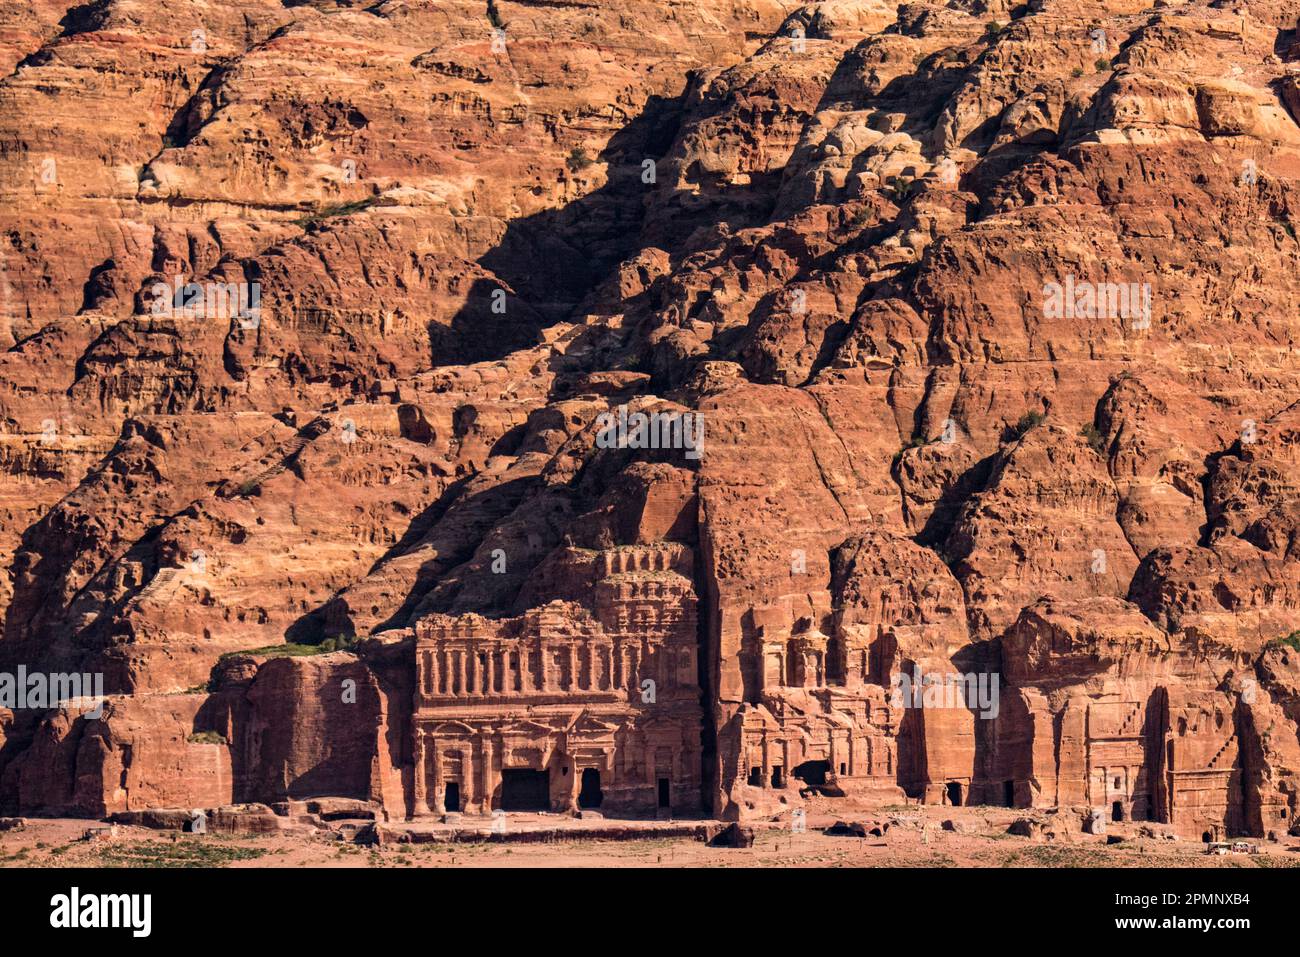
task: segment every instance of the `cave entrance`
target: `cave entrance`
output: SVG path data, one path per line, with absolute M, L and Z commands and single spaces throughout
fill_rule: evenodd
M 444 800 L 445 811 L 449 813 L 459 812 L 461 808 L 460 787 L 458 782 L 452 781 L 446 784 Z
M 952 806 L 962 806 L 962 787 L 960 783 L 954 782 L 948 782 L 945 787 L 945 791 L 947 803 Z
M 792 773 L 794 777 L 811 786 L 819 786 L 825 784 L 828 776 L 831 772 L 831 766 L 828 761 L 820 760 L 809 760 L 795 767 Z
M 578 798 L 579 807 L 585 809 L 592 809 L 599 808 L 603 800 L 603 793 L 600 786 L 600 775 L 598 769 L 588 768 L 582 771 L 580 792 Z
M 502 771 L 502 779 L 500 809 L 508 811 L 549 811 L 549 780 L 546 772 L 530 769 L 507 769 Z

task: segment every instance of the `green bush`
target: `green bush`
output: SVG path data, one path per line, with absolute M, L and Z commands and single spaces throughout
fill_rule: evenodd
M 334 652 L 349 650 L 356 644 L 357 638 L 351 635 L 337 635 L 326 638 L 318 644 L 296 643 L 287 643 L 225 653 L 220 657 L 223 661 L 237 656 L 252 655 L 269 658 L 290 657 L 305 657 Z
M 1300 628 L 1286 635 L 1269 642 L 1268 647 L 1273 648 L 1280 648 L 1285 647 L 1293 650 L 1300 651 Z
M 270 658 L 283 657 L 302 657 L 315 655 L 321 653 L 321 646 L 313 644 L 285 643 L 286 644 L 273 645 L 252 649 L 229 652 L 220 656 L 222 660 L 245 655 L 261 656 Z
M 104 851 L 101 859 L 103 864 L 110 867 L 140 867 L 163 868 L 194 867 L 221 867 L 232 862 L 259 858 L 269 852 L 262 848 L 238 847 L 200 841 L 190 841 L 171 843 L 155 841 L 111 845 Z
M 192 734 L 187 737 L 188 743 L 205 744 L 214 744 L 225 745 L 227 742 L 224 736 L 217 732 L 213 731 L 205 731 Z
M 351 648 L 356 642 L 355 636 L 339 635 L 327 638 L 319 644 L 320 653 L 329 653 L 334 651 L 347 650 Z
M 912 177 L 904 176 L 891 177 L 884 189 L 885 193 L 895 205 L 901 205 L 911 195 L 914 184 Z
M 1087 423 L 1080 429 L 1080 435 L 1084 437 L 1090 447 L 1100 456 L 1104 456 L 1106 444 L 1105 438 L 1093 423 Z
M 594 161 L 590 158 L 585 149 L 578 147 L 573 147 L 565 160 L 566 165 L 570 171 L 575 173 L 592 165 Z
M 1008 426 L 1003 435 L 1004 441 L 1017 441 L 1031 430 L 1046 420 L 1046 414 L 1034 410 L 1026 412 L 1013 426 Z
M 853 211 L 847 218 L 846 226 L 852 229 L 860 229 L 865 227 L 872 221 L 873 215 L 873 211 L 870 207 L 862 206 Z
M 905 452 L 910 449 L 924 446 L 928 444 L 928 440 L 923 436 L 918 433 L 916 433 L 895 453 L 892 460 L 892 464 L 896 466 Z

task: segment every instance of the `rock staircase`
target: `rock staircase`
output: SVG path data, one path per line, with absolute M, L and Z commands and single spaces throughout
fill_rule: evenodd
M 1143 712 L 1143 704 L 1140 702 L 1134 704 L 1120 725 L 1118 735 L 1120 737 L 1127 737 L 1136 736 L 1140 729 L 1138 720 Z
M 1213 770 L 1219 769 L 1219 762 L 1236 741 L 1235 737 L 1230 735 L 1215 754 L 1208 765 L 1208 769 Z
M 332 425 L 328 418 L 322 416 L 314 419 L 305 426 L 288 442 L 276 451 L 276 461 L 256 472 L 248 473 L 241 477 L 230 481 L 223 490 L 224 497 L 240 494 L 246 489 L 255 489 L 286 471 L 294 462 L 299 453 L 311 442 L 328 432 Z
M 154 599 L 169 585 L 178 581 L 180 575 L 184 569 L 176 567 L 167 567 L 159 570 L 153 578 L 136 596 L 135 600 L 139 602 Z

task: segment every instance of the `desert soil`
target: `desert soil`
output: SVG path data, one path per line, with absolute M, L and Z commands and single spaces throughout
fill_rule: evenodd
M 757 826 L 754 846 L 745 849 L 713 848 L 693 839 L 656 837 L 622 841 L 581 839 L 582 822 L 573 822 L 574 839 L 546 842 L 434 842 L 362 847 L 342 840 L 333 832 L 249 836 L 197 835 L 119 826 L 111 836 L 84 837 L 87 831 L 104 825 L 77 819 L 29 820 L 24 830 L 0 834 L 0 866 L 13 867 L 531 867 L 1112 867 L 1242 868 L 1300 867 L 1300 839 L 1284 837 L 1278 842 L 1256 842 L 1260 853 L 1207 856 L 1201 843 L 1137 836 L 1138 824 L 1111 825 L 1109 832 L 1125 836 L 1123 843 L 1107 845 L 1107 836 L 1071 833 L 1052 841 L 1009 835 L 1005 828 L 1020 815 L 1003 808 L 912 807 L 879 809 L 870 820 L 902 819 L 882 837 L 854 838 L 822 834 L 838 816 L 817 812 L 808 814 L 806 831 L 797 833 L 777 822 Z M 512 815 L 511 828 L 568 825 L 550 815 Z M 962 831 L 943 830 L 943 821 L 953 821 Z

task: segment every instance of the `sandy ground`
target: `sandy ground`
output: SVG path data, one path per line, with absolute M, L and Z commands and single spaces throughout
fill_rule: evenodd
M 104 825 L 74 819 L 28 820 L 25 829 L 0 833 L 0 866 L 9 867 L 182 867 L 189 866 L 254 867 L 963 867 L 1300 867 L 1300 838 L 1284 838 L 1282 843 L 1258 842 L 1259 854 L 1206 855 L 1201 843 L 1137 837 L 1137 825 L 1111 825 L 1109 833 L 1127 835 L 1122 843 L 1107 845 L 1106 837 L 1072 833 L 1054 841 L 1008 835 L 1005 828 L 1022 813 L 998 808 L 906 807 L 851 814 L 828 814 L 816 809 L 809 811 L 804 832 L 793 832 L 788 821 L 756 825 L 755 846 L 746 849 L 712 848 L 695 839 L 657 836 L 651 823 L 644 838 L 617 841 L 580 838 L 584 823 L 547 815 L 511 815 L 506 826 L 523 831 L 533 825 L 573 830 L 574 836 L 543 843 L 430 842 L 366 847 L 347 843 L 331 831 L 249 837 L 186 834 L 118 826 L 114 835 L 85 839 L 86 830 Z M 837 820 L 885 820 L 892 816 L 900 820 L 882 837 L 855 838 L 824 835 L 820 829 Z M 963 831 L 943 830 L 944 820 L 954 820 Z

